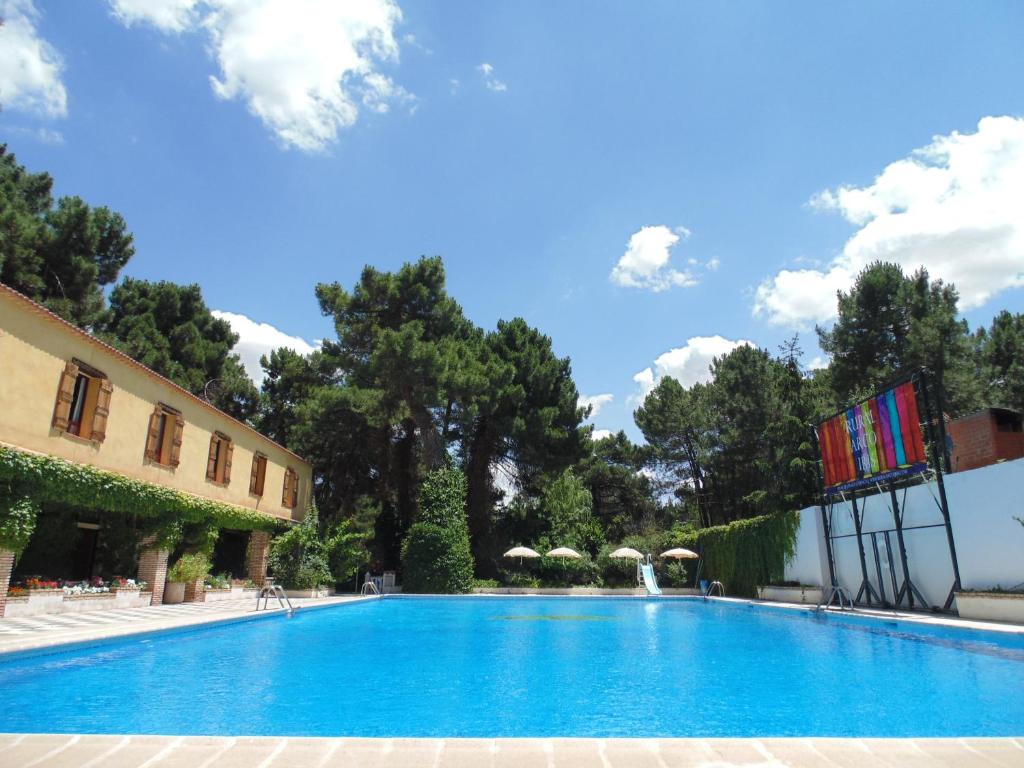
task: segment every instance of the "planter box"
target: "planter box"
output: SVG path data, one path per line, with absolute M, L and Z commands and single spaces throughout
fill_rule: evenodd
M 69 595 L 64 598 L 63 613 L 75 613 L 111 609 L 119 607 L 117 603 L 116 593 L 104 593 L 73 595 Z
M 178 604 L 184 601 L 186 583 L 182 582 L 171 582 L 167 581 L 165 585 L 163 600 L 163 604 Z
M 62 589 L 56 589 L 36 590 L 30 589 L 28 595 L 28 602 L 31 607 L 32 615 L 55 613 L 61 613 L 64 599 L 64 593 Z
M 205 590 L 205 602 L 213 602 L 230 599 L 233 597 L 233 590 L 229 588 L 224 589 L 209 589 Z
M 326 597 L 333 593 L 333 589 L 322 587 L 318 589 L 304 589 L 300 590 L 290 589 L 286 589 L 285 593 L 288 598 L 295 598 L 299 599 L 306 598 L 321 598 Z
M 956 607 L 961 618 L 1018 623 L 1024 625 L 1024 593 L 988 592 L 956 592 Z
M 817 605 L 823 598 L 823 591 L 821 587 L 803 586 L 794 587 L 782 586 L 764 586 L 758 588 L 759 599 L 776 602 Z

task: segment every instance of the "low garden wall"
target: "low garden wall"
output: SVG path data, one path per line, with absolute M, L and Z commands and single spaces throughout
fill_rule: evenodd
M 551 588 L 533 587 L 489 587 L 473 589 L 473 594 L 510 595 L 607 595 L 632 596 L 647 596 L 647 591 L 643 588 L 607 588 L 585 587 Z M 699 590 L 690 588 L 662 588 L 662 595 L 700 595 Z

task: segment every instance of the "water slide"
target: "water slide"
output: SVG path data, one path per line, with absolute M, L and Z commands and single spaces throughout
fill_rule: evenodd
M 652 563 L 642 563 L 640 566 L 644 585 L 649 595 L 661 595 L 662 592 L 657 583 Z

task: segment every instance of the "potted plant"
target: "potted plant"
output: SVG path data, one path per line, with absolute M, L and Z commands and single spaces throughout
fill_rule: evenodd
M 201 601 L 204 594 L 203 581 L 210 570 L 210 563 L 206 556 L 200 553 L 186 553 L 180 557 L 168 571 L 163 603 L 168 604 L 176 604 L 186 601 L 186 591 L 191 601 Z
M 823 594 L 822 586 L 806 585 L 796 581 L 774 581 L 766 585 L 758 587 L 758 597 L 763 600 L 787 603 L 799 603 L 816 604 L 821 602 Z
M 961 590 L 956 593 L 956 605 L 958 613 L 961 618 L 989 621 L 1024 623 L 1024 585 L 1008 589 L 998 586 L 984 590 Z

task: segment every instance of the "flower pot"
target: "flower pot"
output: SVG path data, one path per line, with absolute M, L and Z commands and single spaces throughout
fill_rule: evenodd
M 184 601 L 186 583 L 182 582 L 174 582 L 168 581 L 165 585 L 163 604 L 178 604 Z

